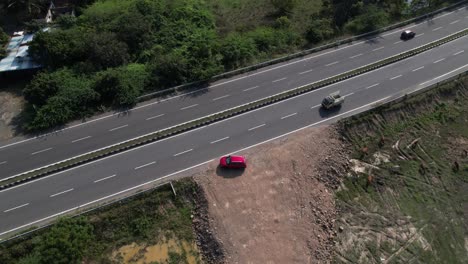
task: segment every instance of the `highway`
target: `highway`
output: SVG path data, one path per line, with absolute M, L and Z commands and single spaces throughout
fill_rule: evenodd
M 299 59 L 265 68 L 243 75 L 213 83 L 208 89 L 175 97 L 150 101 L 139 105 L 127 113 L 104 114 L 84 123 L 75 123 L 60 131 L 36 138 L 17 138 L 0 142 L 0 180 L 5 178 L 107 146 L 216 112 L 231 108 L 242 104 L 317 81 L 359 67 L 431 42 L 468 27 L 468 9 L 463 7 L 454 11 L 442 14 L 422 23 L 408 26 L 417 33 L 416 38 L 408 41 L 400 41 L 399 36 L 401 29 L 391 31 L 365 41 L 360 41 L 327 50 Z M 317 100 L 323 95 L 319 94 Z
M 363 75 L 326 87 L 198 129 L 87 164 L 6 190 L 0 191 L 0 237 L 10 235 L 19 230 L 81 207 L 116 198 L 125 193 L 129 193 L 143 186 L 210 162 L 216 162 L 220 156 L 230 153 L 241 153 L 245 149 L 310 126 L 316 126 L 334 122 L 340 118 L 347 117 L 375 106 L 380 102 L 424 87 L 467 70 L 468 52 L 463 50 L 468 44 L 468 37 L 464 37 L 447 44 L 410 58 Z M 346 97 L 344 105 L 339 110 L 325 111 L 319 107 L 321 99 L 328 94 L 338 90 Z

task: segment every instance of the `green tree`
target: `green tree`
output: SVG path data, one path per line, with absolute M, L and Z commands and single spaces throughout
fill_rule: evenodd
M 370 5 L 365 8 L 364 13 L 349 21 L 345 26 L 345 30 L 355 34 L 359 34 L 369 32 L 375 30 L 388 24 L 389 20 L 388 14 L 384 10 L 380 8 L 375 5 Z
M 315 44 L 327 39 L 328 39 L 333 36 L 334 33 L 332 28 L 331 27 L 331 21 L 327 19 L 314 19 L 311 24 L 306 33 L 306 38 L 310 43 Z
M 128 62 L 129 60 L 128 48 L 126 44 L 118 40 L 115 34 L 107 32 L 96 34 L 92 34 L 89 39 L 87 43 L 88 47 L 89 60 L 95 65 L 97 69 L 106 69 L 112 67 L 117 67 L 122 65 Z
M 40 246 L 39 250 L 41 257 L 41 263 L 48 264 L 67 264 L 80 263 L 91 245 L 94 238 L 92 225 L 83 218 L 68 218 L 59 220 L 59 222 L 52 227 L 50 231 L 46 233 Z
M 54 68 L 59 68 L 65 66 L 70 66 L 88 56 L 88 53 L 86 44 L 87 42 L 82 40 L 87 38 L 87 31 L 82 28 L 75 28 L 68 30 L 55 30 L 51 32 L 38 32 L 31 43 L 28 51 L 31 56 L 46 66 Z
M 0 59 L 6 56 L 6 44 L 8 43 L 9 39 L 8 35 L 4 32 L 2 28 L 0 26 Z
M 297 4 L 297 0 L 270 0 L 271 4 L 276 8 L 279 14 L 287 14 L 291 13 L 296 6 Z
M 231 69 L 243 66 L 250 62 L 258 54 L 257 48 L 253 39 L 237 33 L 234 33 L 227 36 L 224 40 L 220 50 L 223 57 L 223 64 L 226 69 Z
M 134 105 L 136 102 L 138 97 L 147 84 L 149 77 L 145 65 L 139 64 L 131 64 L 126 66 L 101 72 L 96 75 L 93 86 L 95 91 L 100 94 L 102 103 L 116 107 L 128 107 Z
M 55 21 L 55 23 L 59 25 L 61 29 L 69 29 L 76 25 L 77 21 L 77 19 L 75 16 L 71 15 L 60 15 Z

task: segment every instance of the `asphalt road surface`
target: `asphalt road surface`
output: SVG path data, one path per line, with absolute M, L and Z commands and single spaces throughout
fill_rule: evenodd
M 468 37 L 464 37 L 419 55 L 366 74 L 296 97 L 201 128 L 113 156 L 15 187 L 0 192 L 0 237 L 8 236 L 19 230 L 81 207 L 113 198 L 159 180 L 217 159 L 221 156 L 230 153 L 241 153 L 245 149 L 306 127 L 326 124 L 368 109 L 385 100 L 426 87 L 431 84 L 467 70 L 468 52 L 464 52 L 463 48 L 468 46 Z M 322 110 L 319 105 L 323 97 L 338 90 L 347 98 L 341 108 L 329 111 Z
M 76 123 L 61 131 L 37 138 L 16 138 L 0 143 L 0 180 L 5 178 L 107 146 L 213 113 L 228 109 L 252 101 L 336 75 L 431 42 L 468 27 L 468 9 L 464 7 L 442 14 L 422 23 L 406 26 L 417 33 L 414 39 L 407 41 L 400 41 L 399 36 L 402 29 L 394 30 L 368 40 L 356 42 L 318 53 L 299 59 L 265 68 L 243 75 L 213 83 L 208 89 L 162 100 L 150 101 L 140 105 L 126 113 L 104 114 L 85 123 Z M 334 88 L 326 88 L 323 93 L 316 93 L 317 100 Z M 460 52 L 465 50 L 466 46 L 459 46 Z M 399 89 L 405 88 L 404 84 Z

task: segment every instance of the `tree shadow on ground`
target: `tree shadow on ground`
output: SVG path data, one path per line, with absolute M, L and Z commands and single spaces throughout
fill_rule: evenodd
M 235 178 L 241 176 L 245 171 L 245 169 L 230 169 L 224 168 L 218 165 L 216 169 L 216 174 L 219 176 L 226 178 Z

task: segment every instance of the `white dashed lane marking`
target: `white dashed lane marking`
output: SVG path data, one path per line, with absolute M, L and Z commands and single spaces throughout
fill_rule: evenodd
M 211 142 L 210 143 L 210 144 L 214 144 L 225 140 L 229 139 L 229 137 L 225 137 Z
M 226 95 L 216 98 L 212 99 L 212 101 L 215 101 L 229 97 L 231 95 Z
M 402 77 L 402 75 L 398 75 L 398 76 L 391 77 L 390 80 L 392 80 Z
M 365 89 L 369 89 L 379 85 L 381 83 L 377 83 L 375 84 L 374 84 L 365 88 Z
M 193 104 L 195 105 L 191 105 L 186 107 L 181 108 L 180 110 L 184 110 L 192 108 L 198 106 L 198 104 Z
M 278 79 L 271 82 L 273 83 L 285 80 L 286 79 L 288 78 L 280 78 L 282 79 Z
M 137 170 L 148 166 L 152 165 L 156 163 L 155 161 L 148 163 L 134 168 L 134 170 Z
M 28 203 L 25 204 L 11 208 L 3 211 L 5 213 L 18 209 L 26 206 L 30 204 Z
M 147 121 L 152 120 L 163 116 L 166 114 L 158 114 L 160 115 L 153 116 L 146 119 Z
M 129 124 L 118 127 L 110 129 L 109 132 L 115 131 L 129 126 L 127 125 Z
M 44 149 L 36 152 L 31 153 L 31 155 L 34 155 L 44 152 L 51 150 L 53 148 L 46 148 L 48 149 Z
M 174 157 L 182 155 L 187 153 L 193 151 L 193 149 L 191 149 L 175 154 Z
M 299 75 L 305 74 L 313 71 L 313 69 L 309 70 L 303 72 L 300 72 Z
M 356 58 L 363 55 L 362 53 L 355 55 L 350 57 L 351 59 Z
M 66 190 L 49 196 L 51 197 L 51 198 L 56 196 L 64 194 L 70 192 L 74 190 L 73 188 Z
M 264 124 L 260 125 L 253 127 L 247 130 L 250 131 L 251 131 L 262 127 L 266 125 L 267 124 Z
M 291 117 L 297 115 L 297 113 L 293 113 L 286 116 L 282 117 L 281 116 L 281 120 Z
M 253 86 L 255 87 L 251 87 L 243 90 L 244 92 L 247 91 L 249 91 L 257 88 L 260 86 Z
M 84 140 L 91 138 L 91 136 L 88 136 L 78 139 L 72 141 L 72 143 L 74 143 Z
M 328 66 L 326 67 L 331 66 L 335 64 L 339 63 L 339 61 L 335 61 L 335 62 L 330 63 L 324 66 Z
M 94 181 L 94 183 L 98 183 L 99 182 L 112 178 L 116 176 L 116 174 L 113 175 L 99 179 Z

